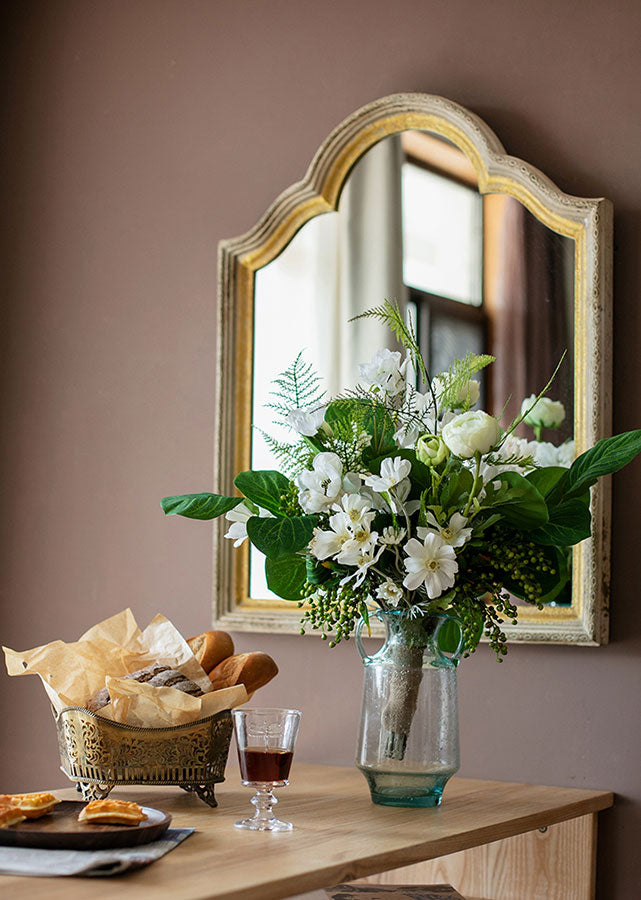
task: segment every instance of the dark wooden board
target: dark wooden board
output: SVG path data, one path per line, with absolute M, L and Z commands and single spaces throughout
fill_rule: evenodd
M 135 826 L 100 824 L 92 824 L 78 821 L 78 815 L 86 804 L 79 801 L 63 801 L 55 806 L 52 812 L 38 819 L 27 819 L 23 822 L 5 829 L 0 829 L 0 844 L 21 847 L 60 849 L 93 850 L 135 846 L 156 840 L 168 829 L 172 817 L 159 810 L 142 807 L 148 818 Z

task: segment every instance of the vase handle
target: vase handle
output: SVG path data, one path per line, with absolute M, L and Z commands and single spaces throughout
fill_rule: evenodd
M 365 624 L 365 620 L 361 617 L 356 625 L 354 634 L 356 646 L 361 657 L 364 663 L 368 663 L 371 661 L 371 657 L 366 653 L 362 642 L 361 635 L 362 629 Z
M 437 614 L 436 617 L 440 620 L 434 632 L 433 639 L 433 645 L 436 652 L 443 660 L 457 664 L 461 657 L 464 647 L 464 637 L 462 623 L 458 618 L 449 614 Z M 452 652 L 443 651 L 440 647 L 438 641 L 438 636 L 440 630 L 446 622 L 452 622 L 456 624 L 459 630 L 458 643 L 456 649 Z

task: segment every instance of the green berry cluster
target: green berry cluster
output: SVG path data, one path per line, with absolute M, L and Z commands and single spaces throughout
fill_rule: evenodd
M 369 597 L 369 588 L 364 584 L 357 588 L 349 584 L 342 586 L 338 583 L 318 585 L 307 582 L 300 593 L 304 598 L 297 605 L 305 608 L 301 621 L 301 634 L 305 634 L 306 624 L 315 630 L 321 630 L 321 640 L 328 640 L 328 632 L 334 632 L 328 646 L 333 647 L 342 640 L 348 640 L 354 628 L 355 621 L 361 614 L 362 606 Z
M 282 513 L 289 517 L 295 517 L 303 515 L 303 511 L 298 500 L 298 489 L 293 482 L 289 482 L 287 489 L 279 496 L 279 506 Z
M 515 535 L 518 534 L 505 528 L 496 528 L 484 550 L 485 574 L 498 585 L 503 586 L 505 582 L 518 587 L 517 593 L 527 602 L 542 608 L 541 598 L 543 593 L 540 576 L 553 576 L 557 572 L 549 563 L 545 548 Z

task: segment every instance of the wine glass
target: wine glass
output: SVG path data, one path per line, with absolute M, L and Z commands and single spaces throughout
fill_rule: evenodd
M 273 793 L 273 788 L 289 785 L 288 778 L 301 715 L 300 711 L 293 709 L 266 708 L 232 710 L 242 784 L 256 788 L 256 795 L 250 800 L 256 810 L 255 815 L 234 823 L 237 828 L 261 831 L 279 832 L 292 830 L 292 823 L 279 820 L 274 816 L 273 808 L 278 801 Z

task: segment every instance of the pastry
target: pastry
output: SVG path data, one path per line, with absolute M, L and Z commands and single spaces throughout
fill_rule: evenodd
M 209 677 L 215 690 L 243 683 L 249 695 L 266 684 L 278 673 L 278 667 L 272 658 L 267 654 L 255 651 L 232 656 L 224 660 L 209 673 Z
M 28 819 L 35 819 L 45 815 L 52 811 L 56 804 L 60 802 L 51 792 L 36 792 L 23 794 L 5 795 L 8 799 L 9 804 L 15 808 Z M 1 803 L 5 798 L 0 798 Z
M 90 801 L 81 811 L 78 817 L 78 821 L 93 824 L 118 824 L 135 826 L 148 817 L 136 802 L 125 801 L 107 798 L 107 799 Z
M 195 696 L 202 696 L 203 692 L 200 687 L 178 671 L 172 669 L 168 666 L 157 663 L 141 670 L 125 675 L 124 678 L 148 684 L 157 687 L 172 687 Z M 109 690 L 105 687 L 96 693 L 87 703 L 87 709 L 95 713 L 110 702 Z
M 234 646 L 233 641 L 229 634 L 224 631 L 212 630 L 186 640 L 197 660 L 207 674 L 221 662 L 234 654 Z
M 26 817 L 21 811 L 11 804 L 7 802 L 0 802 L 0 828 L 6 828 L 24 821 Z

